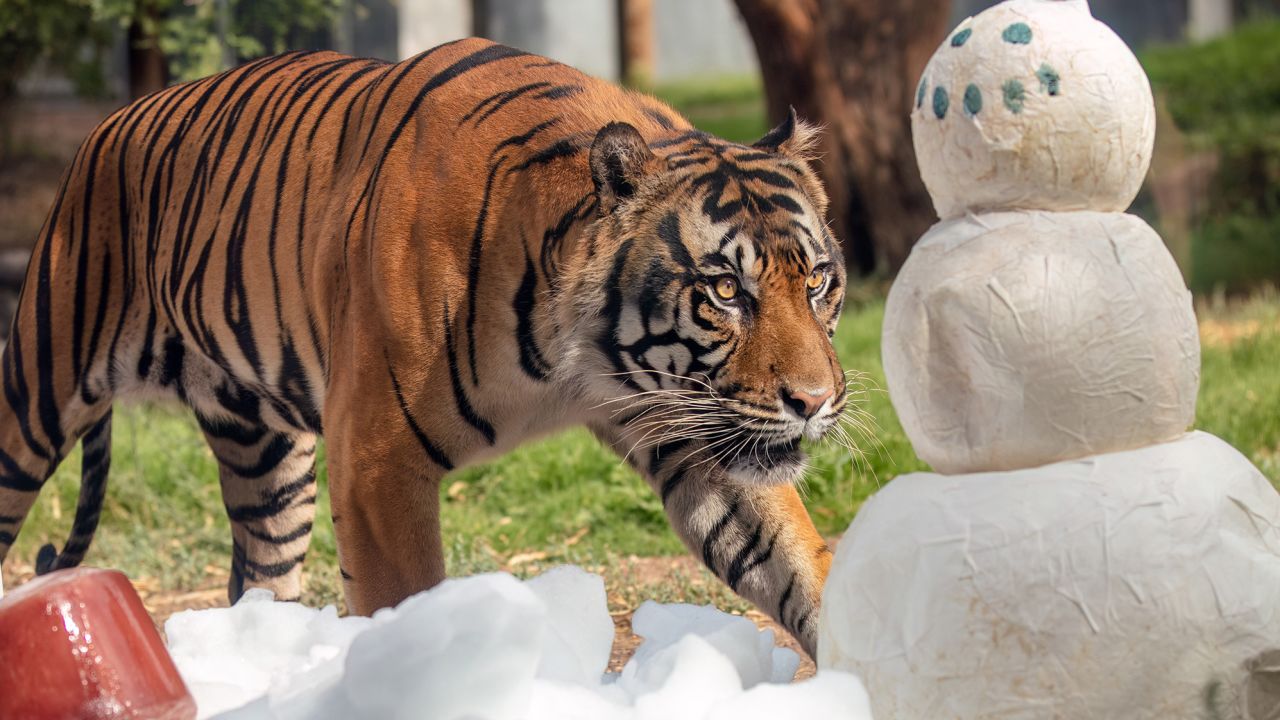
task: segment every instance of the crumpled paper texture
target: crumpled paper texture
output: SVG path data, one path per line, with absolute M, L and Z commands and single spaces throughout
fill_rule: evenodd
M 864 505 L 838 546 L 821 607 L 818 666 L 857 673 L 867 686 L 876 720 L 935 718 L 1274 718 L 1280 643 L 1280 495 L 1245 457 L 1215 436 L 1195 431 L 1169 443 L 1019 471 L 949 476 L 921 473 L 898 477 Z
M 922 176 L 941 218 L 953 218 L 969 211 L 1020 209 L 1124 211 L 1133 201 L 1148 170 L 1154 141 L 1155 113 L 1149 81 L 1132 52 L 1110 28 L 1092 18 L 1082 0 L 1009 0 L 961 23 L 943 42 L 923 72 L 912 113 L 914 146 Z
M 916 245 L 889 293 L 884 322 L 882 353 L 891 400 L 918 455 L 941 473 L 1022 468 L 1169 440 L 1186 431 L 1193 421 L 1200 369 L 1199 337 L 1190 295 L 1176 265 L 1156 233 L 1138 217 L 1118 213 L 1007 212 L 972 216 L 936 224 Z

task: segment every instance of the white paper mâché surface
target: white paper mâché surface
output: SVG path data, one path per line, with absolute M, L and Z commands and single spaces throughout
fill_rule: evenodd
M 936 718 L 1272 718 L 1280 709 L 1280 524 L 1280 496 L 1244 456 L 1214 436 L 1196 432 L 1169 443 L 1026 470 L 949 476 L 921 473 L 898 477 L 866 503 L 839 544 L 823 599 L 817 660 L 820 668 L 855 672 L 865 682 L 877 720 Z
M 1136 196 L 1150 163 L 1155 128 L 1153 99 L 1147 77 L 1129 48 L 1107 26 L 1093 19 L 1084 0 L 1009 0 L 961 23 L 943 42 L 923 72 L 912 113 L 913 138 L 919 166 L 940 218 L 952 218 L 969 211 L 1016 209 L 1124 211 Z
M 882 354 L 891 400 L 918 455 L 941 473 L 1021 468 L 1164 441 L 1184 433 L 1193 422 L 1200 367 L 1199 338 L 1190 296 L 1177 267 L 1157 234 L 1138 217 L 1119 213 L 1002 212 L 971 216 L 937 224 L 917 243 L 889 293 L 884 320 Z
M 881 347 L 891 400 L 916 453 L 940 472 L 900 476 L 864 504 L 838 546 L 820 610 L 818 667 L 860 675 L 878 720 L 933 718 L 1075 718 L 1280 720 L 1280 495 L 1243 455 L 1212 435 L 1186 431 L 1194 420 L 1200 370 L 1199 336 L 1189 291 L 1160 237 L 1140 218 L 1124 214 L 1145 176 L 1155 133 L 1150 86 L 1132 54 L 1110 30 L 1090 17 L 1085 0 L 1008 0 L 961 24 L 942 44 L 923 73 L 912 118 L 917 160 L 942 220 L 918 242 L 888 294 Z

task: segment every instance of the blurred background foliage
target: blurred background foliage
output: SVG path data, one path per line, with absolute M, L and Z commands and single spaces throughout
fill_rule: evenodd
M 114 38 L 113 29 L 125 31 L 136 27 L 132 50 L 157 50 L 164 56 L 168 79 L 181 82 L 212 74 L 243 60 L 324 43 L 324 34 L 341 6 L 341 0 L 5 0 L 0 3 L 0 89 L 12 93 L 18 80 L 40 59 L 71 75 L 79 92 L 90 97 L 105 94 L 104 55 Z
M 173 83 L 201 77 L 247 60 L 293 48 L 338 47 L 350 43 L 352 19 L 377 11 L 378 0 L 0 0 L 0 162 L 0 210 L 10 221 L 0 231 L 0 247 L 25 247 L 32 241 L 53 192 L 41 184 L 54 184 L 79 137 L 92 125 L 67 123 L 65 116 L 103 114 L 122 99 Z M 1165 10 L 1139 9 L 1137 5 L 1095 0 L 1093 10 L 1134 41 L 1156 91 L 1161 112 L 1156 155 L 1147 186 L 1134 209 L 1162 232 L 1194 292 L 1240 294 L 1280 281 L 1280 28 L 1276 0 L 1235 0 L 1229 16 L 1233 29 L 1210 40 L 1170 42 L 1171 31 L 1155 34 L 1147 17 L 1188 23 L 1187 33 L 1197 36 L 1188 7 L 1216 0 L 1155 3 Z M 655 52 L 651 49 L 643 72 L 620 72 L 670 101 L 704 129 L 741 142 L 757 138 L 769 124 L 768 89 L 749 63 L 738 63 L 746 72 L 726 75 L 724 62 L 706 76 L 651 82 Z M 22 133 L 20 85 L 24 77 L 39 97 L 42 85 L 29 81 L 34 68 L 39 76 L 62 76 L 77 96 L 102 102 L 91 110 L 56 109 L 62 116 L 25 118 L 29 133 Z M 502 0 L 474 0 L 474 31 L 501 6 L 522 22 L 548 22 L 530 7 L 555 5 L 555 0 L 515 3 Z M 896 263 L 880 249 L 852 269 L 878 283 L 890 278 Z M 952 19 L 990 4 L 990 0 L 954 0 Z M 866 4 L 861 0 L 801 0 L 795 7 L 816 3 L 820 13 L 832 6 Z M 719 0 L 729 12 L 772 3 L 754 0 Z M 557 28 L 545 32 L 553 46 L 567 48 L 577 41 L 560 39 Z M 596 0 L 596 5 L 647 5 L 630 0 Z M 713 44 L 724 29 L 708 29 L 705 42 Z M 852 243 L 860 233 L 851 227 L 843 239 Z M 902 230 L 908 244 L 919 233 Z M 33 165 L 32 158 L 48 162 L 48 169 Z M 122 67 L 127 77 L 108 77 Z
M 95 13 L 93 0 L 4 0 L 0 5 L 0 109 L 11 105 L 19 82 L 39 61 L 45 61 L 71 78 L 80 94 L 90 96 L 103 93 L 101 49 L 110 41 L 110 30 Z
M 1202 44 L 1152 47 L 1141 54 L 1141 59 L 1176 128 L 1185 134 L 1187 151 L 1208 158 L 1212 172 L 1192 228 L 1188 278 L 1193 291 L 1204 293 L 1218 289 L 1237 293 L 1280 278 L 1280 21 L 1254 20 L 1219 38 Z

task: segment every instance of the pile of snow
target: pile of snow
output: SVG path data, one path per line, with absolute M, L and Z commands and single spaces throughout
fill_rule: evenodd
M 232 608 L 188 611 L 171 616 L 165 627 L 172 656 L 199 706 L 199 716 L 243 720 L 402 718 L 513 720 L 552 718 L 558 720 L 729 719 L 796 717 L 858 720 L 871 717 L 866 693 L 854 675 L 833 671 L 790 685 L 800 660 L 792 650 L 775 647 L 772 631 L 759 631 L 751 621 L 707 607 L 645 603 L 634 614 L 631 627 L 645 641 L 620 673 L 605 673 L 615 633 L 601 578 L 567 565 L 523 583 L 504 573 L 449 580 L 371 618 L 339 617 L 332 606 L 317 610 L 294 603 L 274 603 L 267 591 L 251 591 Z

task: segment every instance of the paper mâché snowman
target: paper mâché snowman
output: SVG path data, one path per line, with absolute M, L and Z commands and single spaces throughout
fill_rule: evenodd
M 1123 718 L 1280 717 L 1280 495 L 1243 455 L 1213 435 L 1192 431 L 1201 357 L 1190 293 L 1160 237 L 1141 219 L 1125 213 L 1147 172 L 1154 138 L 1154 109 L 1148 80 L 1127 46 L 1079 0 L 1009 0 L 965 21 L 944 40 L 923 73 L 911 114 L 921 173 L 942 219 L 918 242 L 888 296 L 883 331 L 883 357 L 891 399 L 918 455 L 939 472 L 900 476 L 865 504 L 839 544 L 822 605 L 818 665 L 858 673 L 868 688 L 876 718 Z

